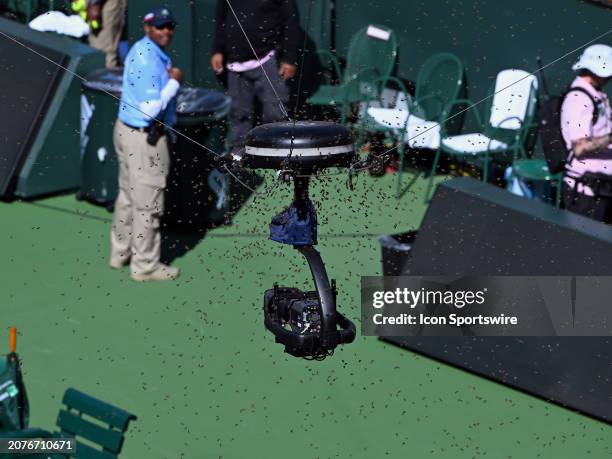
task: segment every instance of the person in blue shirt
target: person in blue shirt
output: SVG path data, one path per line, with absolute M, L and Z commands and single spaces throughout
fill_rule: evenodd
M 129 264 L 132 279 L 138 281 L 175 279 L 179 274 L 178 268 L 165 265 L 160 262 L 161 237 L 160 232 L 160 220 L 164 206 L 164 192 L 170 161 L 167 128 L 174 125 L 176 118 L 176 95 L 183 78 L 182 71 L 172 65 L 171 60 L 164 50 L 172 40 L 176 22 L 170 10 L 162 7 L 154 9 L 144 16 L 144 37 L 133 45 L 125 60 L 122 94 L 117 121 L 114 128 L 113 139 L 119 163 L 119 190 L 115 205 L 111 235 L 110 267 L 118 269 Z

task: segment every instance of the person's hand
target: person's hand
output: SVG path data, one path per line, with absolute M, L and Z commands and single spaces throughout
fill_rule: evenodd
M 100 21 L 102 16 L 101 12 L 101 8 L 100 4 L 91 4 L 87 6 L 87 22 Z
M 168 69 L 168 74 L 171 79 L 175 79 L 176 80 L 180 83 L 182 83 L 184 78 L 183 71 L 177 67 L 170 67 L 172 68 Z
M 216 53 L 212 55 L 211 60 L 211 66 L 214 72 L 218 75 L 222 73 L 223 71 L 223 54 L 221 53 Z
M 279 73 L 281 77 L 285 80 L 292 79 L 295 75 L 297 70 L 297 66 L 293 64 L 286 63 L 282 63 L 280 67 Z

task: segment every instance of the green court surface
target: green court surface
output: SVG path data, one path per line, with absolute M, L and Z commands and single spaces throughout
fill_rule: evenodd
M 18 351 L 22 359 L 31 406 L 31 426 L 53 427 L 64 389 L 71 386 L 134 413 L 139 419 L 130 426 L 121 458 L 128 459 L 161 458 L 493 458 L 603 458 L 612 457 L 612 430 L 605 424 L 506 387 L 368 337 L 360 337 L 321 363 L 287 357 L 263 326 L 262 293 L 275 282 L 311 288 L 306 262 L 292 249 L 267 240 L 268 223 L 273 214 L 291 201 L 292 190 L 281 184 L 265 196 L 251 197 L 230 226 L 209 231 L 202 239 L 185 234 L 170 236 L 174 262 L 184 273 L 175 283 L 138 283 L 131 282 L 127 272 L 108 268 L 110 213 L 67 195 L 26 203 L 0 204 L 2 219 L 0 301 L 0 353 L 8 350 L 8 326 L 15 325 L 19 331 Z M 345 174 L 314 182 L 311 193 L 319 212 L 319 245 L 330 275 L 339 281 L 339 309 L 358 322 L 360 276 L 381 274 L 379 236 L 417 228 L 425 210 L 422 200 L 425 180 L 405 175 L 404 184 L 411 186 L 399 202 L 393 198 L 394 176 L 376 179 L 360 175 L 352 193 L 345 187 Z

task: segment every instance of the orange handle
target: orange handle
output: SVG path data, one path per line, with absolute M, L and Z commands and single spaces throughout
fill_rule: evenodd
M 17 333 L 16 327 L 10 327 L 10 352 L 13 353 L 16 351 Z

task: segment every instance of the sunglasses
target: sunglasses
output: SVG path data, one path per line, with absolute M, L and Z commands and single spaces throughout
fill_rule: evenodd
M 154 28 L 158 30 L 162 30 L 167 29 L 173 31 L 175 28 L 175 24 L 171 23 L 166 23 L 168 24 L 164 24 L 157 26 L 153 26 Z

